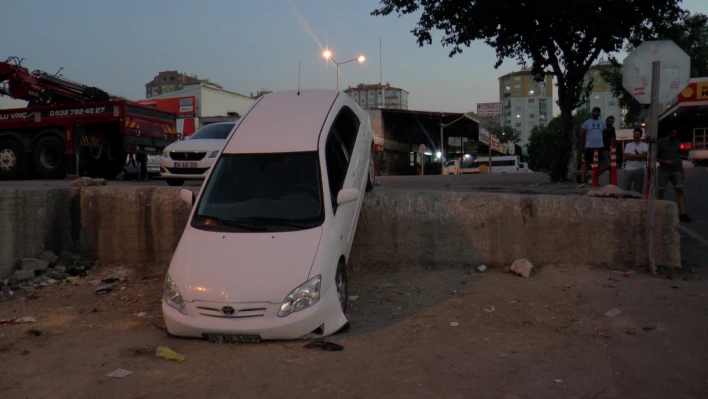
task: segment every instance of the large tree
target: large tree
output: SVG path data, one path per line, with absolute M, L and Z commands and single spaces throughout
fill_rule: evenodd
M 640 34 L 632 37 L 627 44 L 625 50 L 630 53 L 642 42 L 648 40 L 672 40 L 691 57 L 691 77 L 699 77 L 708 76 L 708 16 L 698 13 L 692 15 L 686 12 L 671 24 L 653 32 L 639 32 Z M 610 85 L 614 95 L 619 99 L 620 106 L 628 109 L 624 122 L 627 127 L 634 127 L 646 120 L 648 113 L 648 107 L 641 104 L 627 91 L 622 87 L 622 67 L 615 57 L 610 57 L 610 61 L 614 64 L 615 68 L 602 71 L 601 75 Z
M 534 76 L 541 82 L 549 72 L 556 77 L 558 89 L 558 104 L 560 108 L 564 134 L 572 150 L 564 152 L 562 161 L 567 167 L 566 177 L 574 180 L 577 173 L 577 136 L 574 128 L 572 112 L 583 100 L 585 73 L 601 53 L 618 52 L 630 37 L 650 34 L 677 19 L 682 11 L 678 4 L 681 0 L 381 0 L 382 7 L 373 11 L 372 15 L 387 15 L 396 12 L 399 16 L 421 12 L 418 23 L 412 31 L 420 46 L 432 44 L 433 30 L 441 30 L 444 34 L 440 41 L 445 46 L 452 46 L 449 57 L 462 52 L 462 47 L 469 47 L 473 41 L 481 40 L 496 49 L 497 61 L 494 66 L 498 68 L 505 59 L 515 59 L 524 68 L 530 63 Z

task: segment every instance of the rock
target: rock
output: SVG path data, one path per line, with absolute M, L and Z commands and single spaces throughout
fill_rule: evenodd
M 44 260 L 48 262 L 49 262 L 49 267 L 53 267 L 53 266 L 57 265 L 59 258 L 56 254 L 51 251 L 45 251 L 40 257 L 40 259 Z
M 510 266 L 508 266 L 504 268 L 504 272 L 507 273 L 513 272 L 512 271 Z
M 16 270 L 13 275 L 17 280 L 17 282 L 21 282 L 33 279 L 35 278 L 35 272 L 32 270 Z
M 487 270 L 487 266 L 485 265 L 481 265 L 476 268 L 477 272 L 482 273 L 483 273 Z
M 103 178 L 94 178 L 93 181 L 93 185 L 98 186 L 107 185 L 107 181 Z
M 597 197 L 603 197 L 626 198 L 642 198 L 642 195 L 636 192 L 624 190 L 614 185 L 609 184 L 598 190 L 592 190 L 587 193 L 586 196 Z
M 66 268 L 67 267 L 58 265 L 53 268 L 53 271 L 56 273 L 62 273 L 66 272 Z
M 618 308 L 614 308 L 609 310 L 603 314 L 607 317 L 614 317 L 621 314 L 622 313 L 621 310 L 617 309 Z
M 34 258 L 25 258 L 20 260 L 20 269 L 27 271 L 43 271 L 47 270 L 50 262 L 46 260 Z
M 69 277 L 71 277 L 71 275 L 70 274 L 61 272 L 62 273 L 55 272 L 49 275 L 55 279 L 60 281 L 64 280 Z
M 93 180 L 89 177 L 82 177 L 80 178 L 72 181 L 71 184 L 73 186 L 90 186 L 93 184 Z
M 72 266 L 66 271 L 72 276 L 86 276 L 86 271 L 85 267 L 81 266 Z
M 511 265 L 510 270 L 519 275 L 525 278 L 529 277 L 533 269 L 532 263 L 527 259 L 518 259 Z

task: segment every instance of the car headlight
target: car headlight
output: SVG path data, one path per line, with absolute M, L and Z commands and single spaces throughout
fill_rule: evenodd
M 164 150 L 162 154 L 163 157 L 168 158 L 169 158 L 169 152 L 171 151 L 167 150 Z
M 278 313 L 278 317 L 284 317 L 292 313 L 311 307 L 319 301 L 321 281 L 321 277 L 318 275 L 295 289 L 286 297 L 282 304 Z
M 164 290 L 164 298 L 167 303 L 171 306 L 179 311 L 183 314 L 187 315 L 185 304 L 180 292 L 177 286 L 168 274 L 165 281 Z
M 214 158 L 218 156 L 219 152 L 220 151 L 216 150 L 211 152 L 210 153 L 208 157 L 209 158 Z

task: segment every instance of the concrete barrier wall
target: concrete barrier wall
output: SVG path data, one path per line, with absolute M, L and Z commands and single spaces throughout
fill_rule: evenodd
M 646 242 L 646 201 L 591 198 L 584 197 L 478 193 L 375 190 L 365 198 L 349 263 L 353 270 L 414 266 L 433 268 L 477 265 L 483 263 L 494 266 L 507 265 L 521 257 L 530 259 L 534 264 L 571 263 L 605 267 L 638 268 L 647 265 Z M 18 258 L 39 256 L 46 249 L 55 252 L 71 251 L 107 263 L 167 265 L 186 225 L 189 209 L 178 197 L 179 188 L 119 188 L 99 187 L 36 189 L 0 189 L 0 278 L 11 274 Z M 657 265 L 680 266 L 680 247 L 676 203 L 657 200 L 656 223 Z

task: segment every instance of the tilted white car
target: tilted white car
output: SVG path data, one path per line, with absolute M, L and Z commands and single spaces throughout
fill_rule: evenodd
M 162 309 L 167 330 L 175 336 L 198 337 L 213 341 L 257 342 L 261 340 L 306 338 L 331 335 L 346 326 L 347 288 L 346 267 L 365 191 L 374 188 L 373 135 L 368 114 L 358 106 L 350 96 L 334 90 L 302 90 L 270 93 L 259 99 L 242 118 L 232 133 L 197 197 L 189 190 L 181 190 L 180 197 L 193 207 L 188 223 L 173 256 L 165 281 Z
M 170 186 L 180 186 L 187 180 L 201 180 L 205 179 L 210 169 L 224 145 L 229 134 L 237 122 L 221 122 L 207 125 L 201 128 L 186 140 L 179 140 L 166 147 L 160 159 L 160 177 L 166 180 Z

